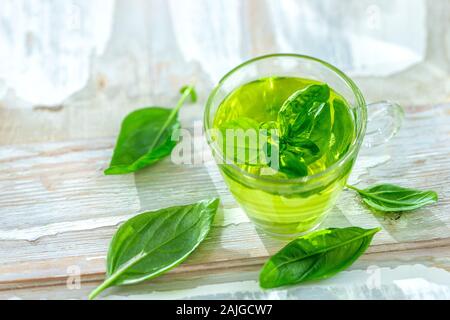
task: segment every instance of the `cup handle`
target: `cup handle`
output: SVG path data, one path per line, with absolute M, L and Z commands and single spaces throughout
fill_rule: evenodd
M 364 146 L 370 148 L 378 146 L 385 143 L 395 136 L 402 124 L 404 116 L 404 112 L 401 106 L 396 103 L 385 101 L 379 101 L 367 105 L 368 115 L 367 128 L 364 140 Z

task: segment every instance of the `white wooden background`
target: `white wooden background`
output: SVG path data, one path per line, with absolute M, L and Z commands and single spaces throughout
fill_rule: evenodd
M 108 298 L 419 298 L 450 298 L 450 142 L 450 59 L 449 4 L 445 1 L 416 1 L 409 14 L 424 10 L 421 27 L 425 37 L 407 38 L 405 46 L 417 55 L 400 55 L 396 58 L 410 63 L 400 68 L 386 57 L 374 62 L 373 56 L 366 59 L 357 50 L 347 55 L 354 42 L 340 48 L 341 42 L 332 43 L 336 50 L 321 51 L 330 39 L 330 35 L 298 43 L 296 39 L 310 30 L 319 9 L 328 28 L 342 31 L 340 36 L 350 35 L 355 25 L 345 23 L 338 29 L 334 23 L 345 18 L 337 3 L 314 5 L 307 1 L 288 1 L 288 5 L 278 5 L 273 1 L 237 1 L 212 3 L 203 1 L 191 2 L 191 6 L 175 1 L 134 1 L 129 5 L 119 0 L 112 3 L 111 33 L 105 41 L 104 50 L 89 61 L 86 82 L 77 90 L 75 85 L 82 76 L 62 84 L 61 90 L 70 96 L 51 95 L 52 82 L 42 86 L 47 95 L 40 95 L 39 82 L 20 88 L 22 83 L 0 68 L 0 78 L 7 87 L 0 99 L 0 298 L 84 298 L 104 277 L 106 251 L 110 239 L 120 223 L 141 211 L 191 202 L 208 197 L 221 196 L 222 207 L 209 238 L 185 263 L 162 277 L 138 286 L 111 289 L 101 297 Z M 257 232 L 233 200 L 213 163 L 197 166 L 173 165 L 169 159 L 133 175 L 105 177 L 102 172 L 108 164 L 121 120 L 129 111 L 145 105 L 172 105 L 176 102 L 178 87 L 189 82 L 196 82 L 200 98 L 196 106 L 185 106 L 180 115 L 185 128 L 192 128 L 195 120 L 202 119 L 203 107 L 209 91 L 223 73 L 249 57 L 282 50 L 313 54 L 331 61 L 354 76 L 369 101 L 389 99 L 402 103 L 407 116 L 400 133 L 386 145 L 373 149 L 362 149 L 350 181 L 363 186 L 378 182 L 390 182 L 412 187 L 437 190 L 440 203 L 403 215 L 378 216 L 370 212 L 351 191 L 345 191 L 323 226 L 383 227 L 366 254 L 348 270 L 329 280 L 280 290 L 261 291 L 256 281 L 259 268 L 269 255 L 285 244 Z M 384 36 L 386 28 L 402 30 L 406 25 L 391 20 L 401 21 L 402 0 L 390 7 L 383 1 L 349 1 L 352 12 L 361 15 L 379 11 L 380 19 L 368 36 Z M 303 15 L 312 19 L 299 27 L 293 21 Z M 149 16 L 156 20 L 152 30 L 146 22 Z M 214 16 L 221 16 L 222 25 L 215 23 Z

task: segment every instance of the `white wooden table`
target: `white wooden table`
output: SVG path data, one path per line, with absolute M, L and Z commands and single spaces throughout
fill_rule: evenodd
M 351 191 L 345 191 L 323 226 L 341 227 L 351 225 L 366 227 L 382 226 L 383 231 L 378 234 L 368 252 L 347 271 L 331 280 L 278 291 L 262 292 L 257 287 L 257 271 L 270 254 L 279 249 L 283 243 L 259 234 L 241 211 L 229 193 L 214 165 L 194 166 L 173 165 L 169 159 L 133 175 L 117 176 L 104 176 L 101 171 L 107 166 L 115 138 L 66 139 L 56 142 L 13 142 L 2 139 L 0 150 L 0 298 L 85 298 L 87 293 L 103 279 L 105 267 L 105 255 L 109 240 L 121 222 L 141 211 L 190 202 L 219 195 L 223 204 L 209 238 L 184 264 L 160 278 L 140 286 L 110 290 L 110 297 L 160 298 L 167 297 L 262 297 L 330 297 L 337 298 L 406 297 L 450 298 L 450 217 L 449 213 L 450 153 L 449 135 L 450 103 L 437 106 L 406 108 L 406 118 L 401 132 L 384 147 L 362 150 L 350 181 L 364 185 L 380 182 L 390 182 L 412 187 L 436 190 L 440 197 L 439 203 L 404 215 L 377 216 L 370 212 Z M 16 137 L 30 138 L 31 128 L 18 129 L 23 120 L 19 112 L 10 112 L 0 126 L 1 137 L 15 129 Z M 64 119 L 66 109 L 54 113 L 35 110 L 36 117 L 53 118 L 54 122 Z M 78 273 L 81 277 L 81 283 L 78 287 Z

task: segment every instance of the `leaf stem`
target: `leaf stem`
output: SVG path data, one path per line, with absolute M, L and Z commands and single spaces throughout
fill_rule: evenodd
M 363 193 L 363 191 L 353 186 L 346 184 L 346 187 L 355 191 L 359 193 Z
M 111 277 L 107 279 L 99 286 L 90 293 L 88 299 L 91 300 L 95 299 L 100 293 L 106 289 L 111 286 L 111 285 L 115 279 L 112 277 Z
M 143 252 L 132 259 L 126 264 L 112 274 L 98 287 L 89 295 L 89 299 L 91 300 L 95 298 L 101 292 L 109 287 L 125 272 L 127 268 L 134 265 L 139 262 L 146 256 Z
M 149 149 L 150 150 L 154 148 L 158 143 L 161 137 L 167 128 L 176 116 L 178 112 L 184 103 L 187 98 L 191 96 L 192 92 L 194 92 L 194 87 L 190 85 L 191 86 L 186 86 L 183 91 L 183 93 L 181 97 L 177 103 L 175 108 L 172 111 L 164 124 L 161 128 Z

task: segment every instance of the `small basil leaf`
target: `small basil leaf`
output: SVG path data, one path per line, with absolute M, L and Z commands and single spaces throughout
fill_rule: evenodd
M 120 132 L 109 168 L 104 171 L 106 175 L 131 173 L 153 164 L 167 156 L 170 155 L 177 142 L 172 140 L 172 134 L 181 126 L 177 118 L 179 110 L 189 95 L 194 101 L 195 92 L 193 86 L 187 86 L 182 89 L 183 94 L 174 109 L 168 109 L 160 107 L 150 107 L 134 111 L 127 116 L 122 123 Z
M 294 240 L 269 259 L 263 267 L 260 273 L 259 281 L 262 288 L 273 288 L 288 285 L 297 284 L 306 281 L 316 280 L 328 278 L 345 269 L 355 262 L 365 251 L 369 245 L 374 235 L 381 228 L 369 229 L 364 229 L 356 227 L 349 227 L 347 228 L 333 228 L 317 231 L 301 237 Z
M 109 168 L 104 171 L 106 175 L 131 173 L 150 165 L 160 160 L 169 155 L 177 143 L 171 139 L 172 133 L 180 127 L 179 121 L 175 118 L 165 128 L 164 126 L 170 115 L 173 110 L 159 107 L 149 107 L 132 112 L 124 119 Z M 155 140 L 159 135 L 159 141 Z
M 98 294 L 107 288 L 113 286 L 139 283 L 156 277 L 180 264 L 194 251 L 205 238 L 209 231 L 219 204 L 219 199 L 203 200 L 194 204 L 167 208 L 152 212 L 143 213 L 132 218 L 123 224 L 115 234 L 110 244 L 107 259 L 107 277 L 103 284 L 93 291 L 89 297 L 91 299 L 95 298 Z
M 377 210 L 387 212 L 409 211 L 437 202 L 438 196 L 436 192 L 432 191 L 423 191 L 390 184 L 380 184 L 362 190 L 348 184 L 347 187 L 356 191 L 359 193 L 365 203 L 370 207 Z
M 299 90 L 292 94 L 283 104 L 278 114 L 278 121 L 280 126 L 281 136 L 287 136 L 296 135 L 307 130 L 311 125 L 309 116 L 309 112 L 315 103 L 323 103 L 328 101 L 330 94 L 330 88 L 325 84 L 321 85 L 311 85 L 301 90 Z
M 353 128 L 353 122 L 350 114 L 348 108 L 341 99 L 337 98 L 333 100 L 334 118 L 334 122 L 332 131 L 334 138 L 334 142 L 331 148 L 336 159 L 346 153 L 353 140 L 354 134 L 350 128 Z
M 300 177 L 308 175 L 308 169 L 303 159 L 297 156 L 293 153 L 286 150 L 281 153 L 280 158 L 280 164 L 279 162 L 280 167 L 279 171 L 285 174 L 290 178 Z

